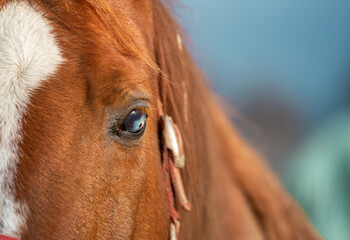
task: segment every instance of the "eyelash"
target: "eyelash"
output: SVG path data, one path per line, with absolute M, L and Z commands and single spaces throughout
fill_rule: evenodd
M 149 108 L 143 107 L 137 107 L 133 109 L 132 109 L 129 114 L 133 111 L 139 111 L 146 114 L 148 116 L 149 116 L 150 110 Z

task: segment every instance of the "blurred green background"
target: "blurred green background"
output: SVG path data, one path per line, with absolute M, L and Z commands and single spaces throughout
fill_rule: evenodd
M 209 77 L 213 88 L 233 106 L 230 115 L 242 133 L 254 146 L 260 150 L 283 181 L 288 189 L 302 205 L 319 231 L 328 240 L 338 240 L 350 239 L 350 145 L 350 99 L 348 94 L 350 86 L 350 0 L 299 0 L 287 1 L 267 0 L 263 1 L 255 0 L 183 0 L 177 6 L 179 17 L 193 41 L 193 52 Z

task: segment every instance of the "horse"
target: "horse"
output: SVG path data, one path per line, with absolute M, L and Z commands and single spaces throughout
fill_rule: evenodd
M 258 153 L 243 140 L 226 116 L 197 63 L 193 59 L 188 38 L 174 17 L 173 2 L 157 0 L 0 0 L 0 194 L 1 210 L 0 239 L 251 239 L 321 239 L 303 211 L 282 186 Z M 172 149 L 164 139 L 168 136 L 178 148 Z M 177 165 L 173 166 L 175 159 L 181 160 Z M 181 205 L 181 196 L 185 206 Z

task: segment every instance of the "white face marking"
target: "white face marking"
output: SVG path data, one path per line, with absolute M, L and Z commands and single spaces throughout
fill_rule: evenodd
M 14 193 L 14 175 L 18 161 L 18 144 L 21 140 L 22 118 L 30 101 L 30 97 L 34 90 L 40 87 L 41 83 L 50 77 L 55 71 L 62 60 L 60 52 L 48 20 L 32 6 L 25 2 L 13 1 L 4 5 L 0 10 L 0 198 L 2 209 L 0 207 L 0 233 L 19 238 L 21 229 L 25 228 L 27 209 L 25 203 L 21 203 L 15 200 Z

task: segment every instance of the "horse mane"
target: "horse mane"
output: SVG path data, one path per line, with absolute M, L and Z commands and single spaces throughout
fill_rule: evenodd
M 243 193 L 257 219 L 262 233 L 269 239 L 319 239 L 318 234 L 314 230 L 303 211 L 294 201 L 290 195 L 286 192 L 272 172 L 265 164 L 263 160 L 239 135 L 221 109 L 218 103 L 210 92 L 205 76 L 197 66 L 187 48 L 186 43 L 182 48 L 179 44 L 177 35 L 181 34 L 183 39 L 188 39 L 173 16 L 170 3 L 167 6 L 156 0 L 154 0 L 155 47 L 157 63 L 161 71 L 159 78 L 159 84 L 160 96 L 165 105 L 166 112 L 174 118 L 176 123 L 180 126 L 184 139 L 187 162 L 183 172 L 185 188 L 194 206 L 192 216 L 184 219 L 181 224 L 186 228 L 184 239 L 203 239 L 210 238 L 211 234 L 208 226 L 215 224 L 211 218 L 211 208 L 208 197 L 213 188 L 210 170 L 216 162 L 222 160 L 227 168 L 231 173 L 232 180 Z M 232 224 L 237 224 L 240 220 L 232 216 Z M 188 224 L 192 228 L 187 228 Z
M 186 166 L 182 172 L 185 189 L 190 200 L 194 207 L 190 213 L 185 213 L 181 223 L 181 229 L 180 233 L 183 239 L 204 239 L 207 237 L 209 213 L 209 205 L 206 194 L 210 192 L 210 159 L 203 149 L 207 149 L 206 133 L 205 116 L 203 111 L 206 107 L 202 100 L 208 98 L 209 94 L 203 81 L 204 77 L 202 73 L 196 65 L 187 49 L 185 41 L 179 42 L 179 37 L 186 40 L 186 36 L 173 16 L 167 6 L 156 0 L 153 6 L 155 37 L 155 51 L 157 64 L 161 70 L 158 78 L 160 99 L 162 100 L 164 107 L 166 113 L 171 116 L 179 126 L 183 137 L 186 159 Z M 192 217 L 184 217 L 190 214 Z
M 128 30 L 124 27 L 114 11 L 106 0 L 85 0 L 91 7 L 102 22 L 106 28 L 106 33 L 112 33 L 112 36 L 109 37 L 112 42 L 117 42 L 122 45 L 123 49 L 127 51 L 126 54 L 135 55 L 152 69 L 158 71 L 160 71 L 156 63 L 152 60 L 152 56 L 151 56 L 136 42 L 131 36 Z M 66 4 L 68 6 L 67 1 Z

